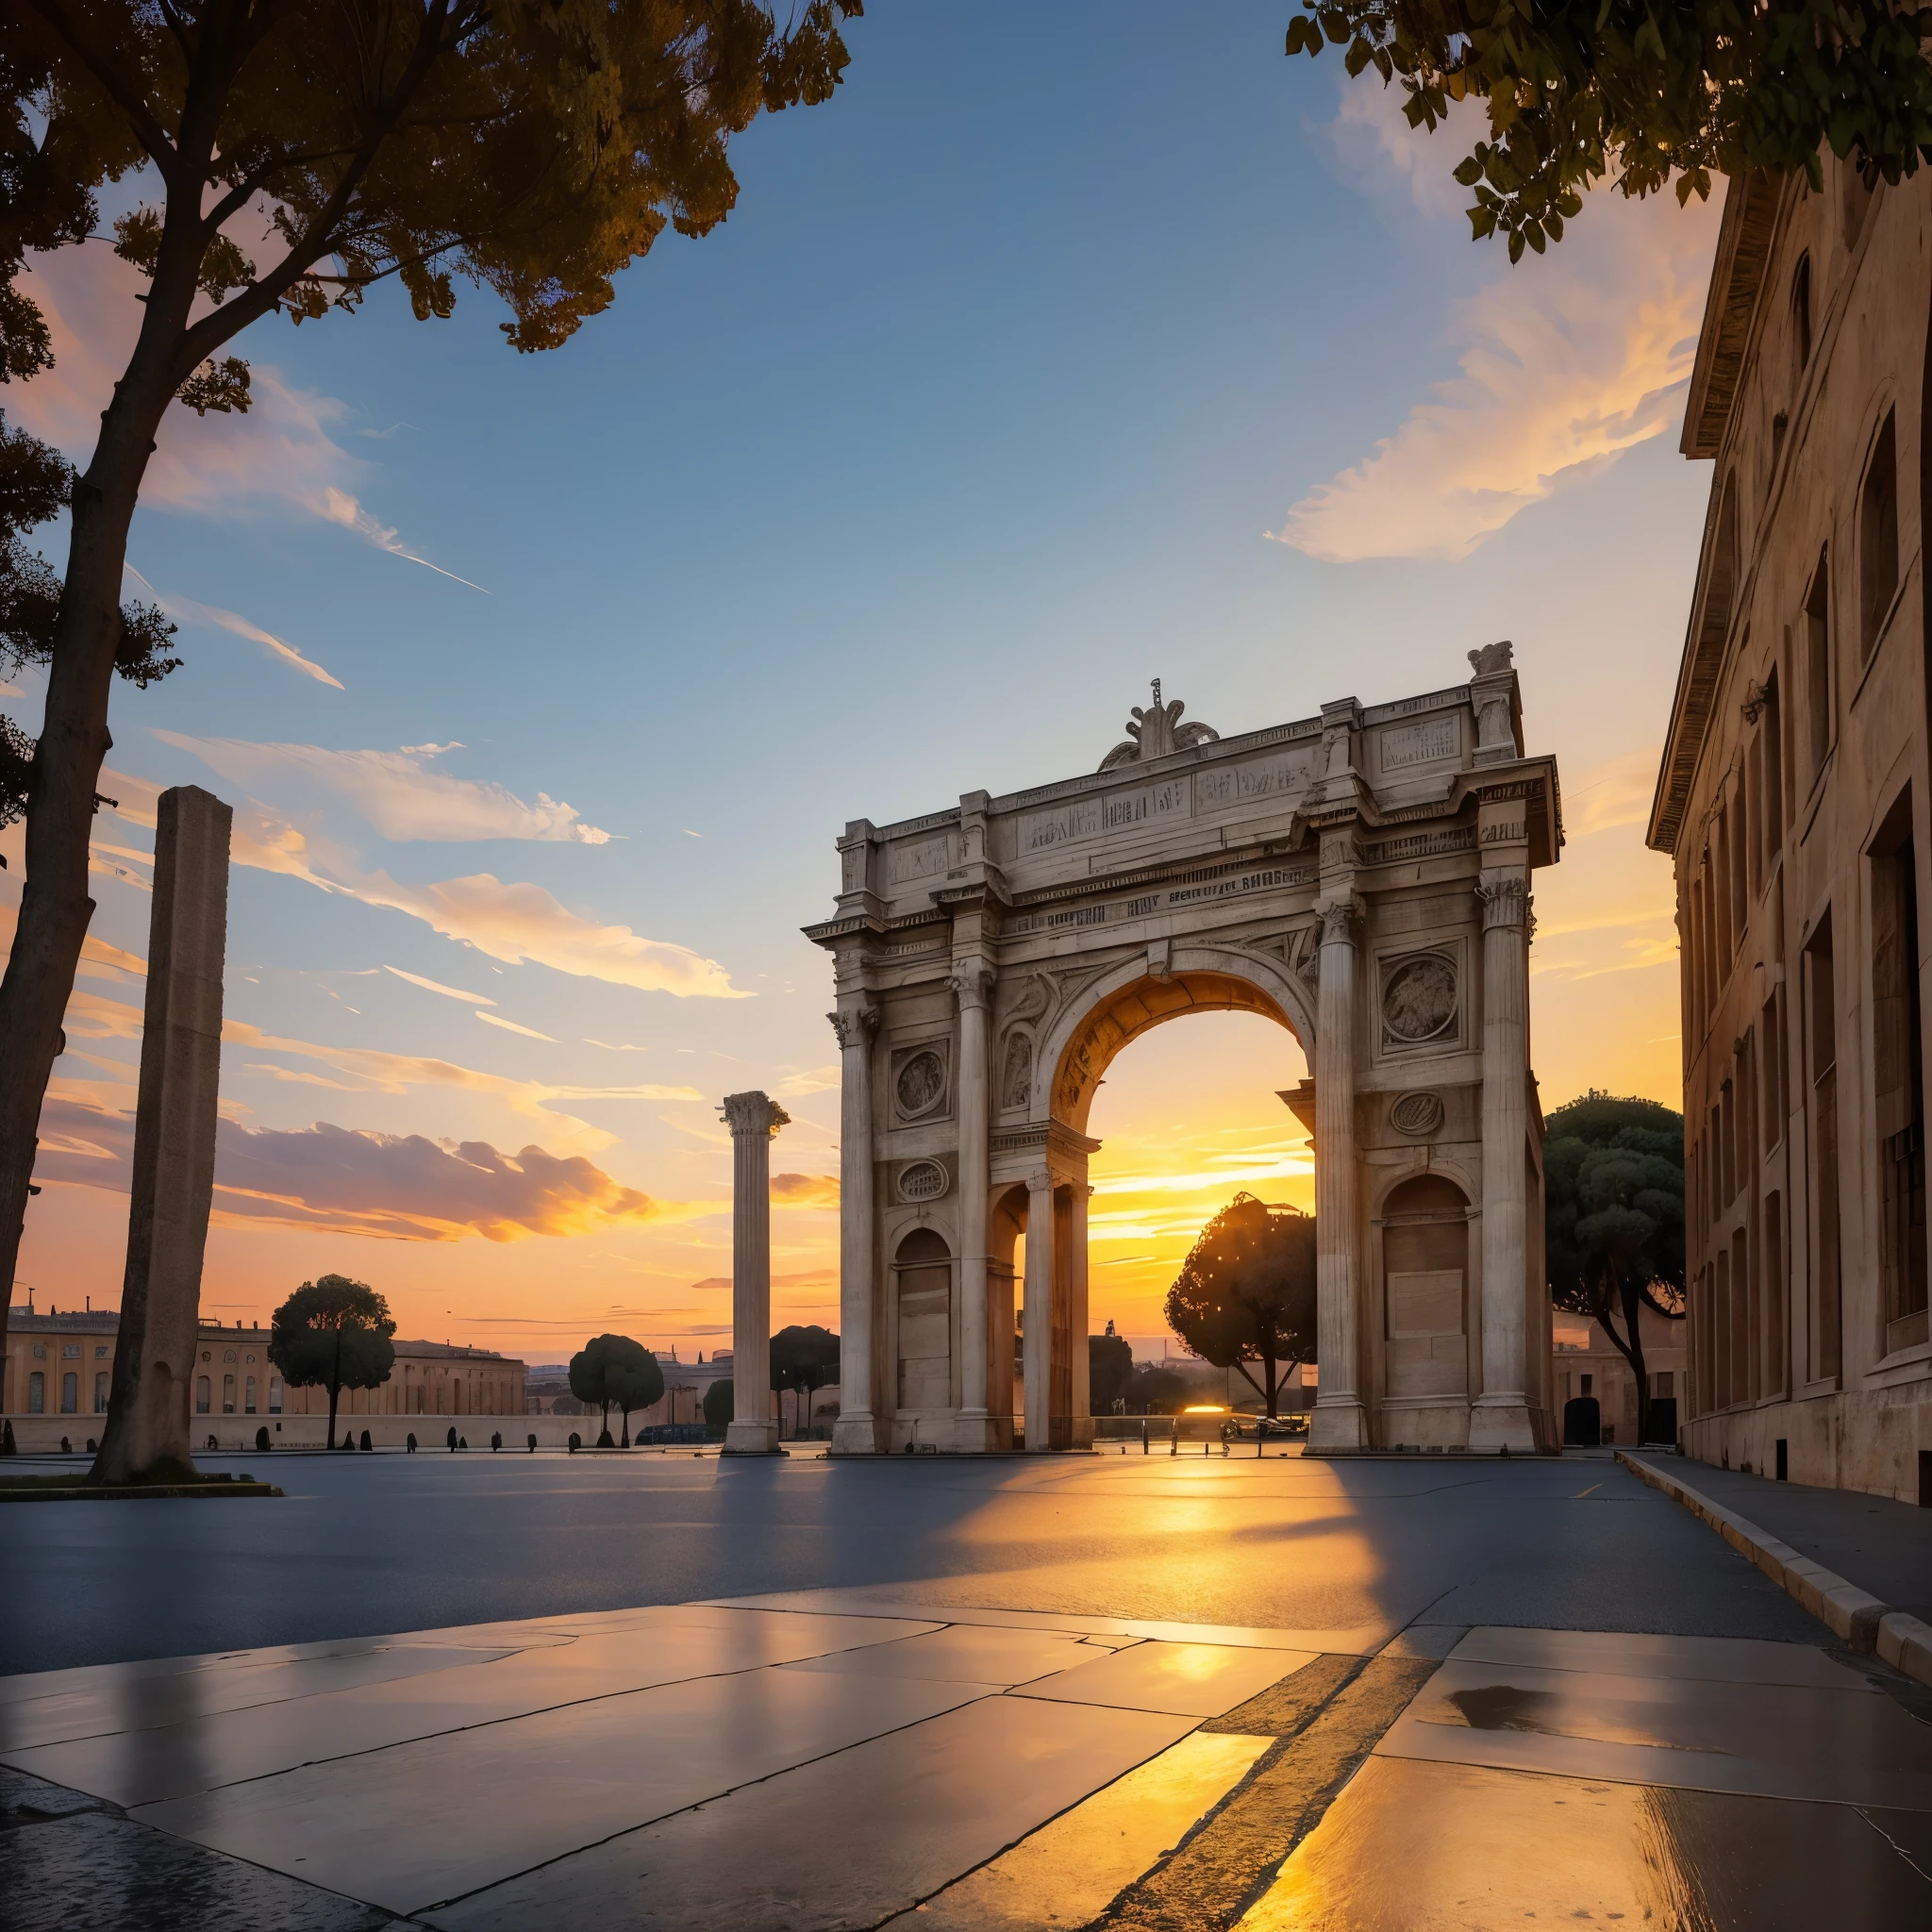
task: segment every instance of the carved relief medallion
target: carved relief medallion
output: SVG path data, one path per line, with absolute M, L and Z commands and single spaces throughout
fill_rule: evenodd
M 927 1048 L 913 1053 L 901 1061 L 893 1086 L 900 1114 L 910 1121 L 923 1118 L 940 1108 L 946 1097 L 946 1070 L 944 1061 L 937 1051 Z
M 947 1191 L 948 1178 L 945 1169 L 936 1161 L 921 1160 L 908 1163 L 900 1169 L 897 1185 L 901 1200 L 911 1203 L 923 1203 L 941 1198 Z
M 1419 1138 L 1435 1134 L 1441 1128 L 1445 1118 L 1444 1105 L 1439 1094 L 1424 1091 L 1413 1091 L 1398 1096 L 1391 1106 L 1389 1118 L 1391 1126 L 1399 1133 Z
M 1395 964 L 1385 981 L 1382 1005 L 1384 1024 L 1390 1039 L 1402 1044 L 1419 1044 L 1441 1038 L 1454 1027 L 1457 1016 L 1457 976 L 1451 960 L 1440 953 L 1414 955 Z

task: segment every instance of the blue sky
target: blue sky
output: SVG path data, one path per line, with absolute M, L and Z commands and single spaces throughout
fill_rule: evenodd
M 708 239 L 668 238 L 562 351 L 514 356 L 491 296 L 462 287 L 453 321 L 419 325 L 392 291 L 354 317 L 249 332 L 259 404 L 249 419 L 170 422 L 129 558 L 181 618 L 186 668 L 150 693 L 116 692 L 112 769 L 151 786 L 199 781 L 235 802 L 253 859 L 233 874 L 227 1114 L 208 1302 L 255 1315 L 326 1267 L 384 1285 L 410 1332 L 462 1334 L 548 1359 L 598 1325 L 697 1346 L 726 1324 L 728 1148 L 712 1108 L 723 1091 L 765 1084 L 795 1113 L 774 1164 L 803 1176 L 776 1222 L 780 1312 L 821 1319 L 834 1303 L 836 1124 L 826 968 L 796 928 L 828 909 L 837 831 L 1091 768 L 1153 675 L 1224 732 L 1455 682 L 1472 645 L 1513 637 L 1532 741 L 1562 758 L 1573 843 L 1539 891 L 1537 1058 L 1548 1104 L 1591 1083 L 1669 1096 L 1676 1061 L 1668 869 L 1640 845 L 1709 478 L 1674 448 L 1715 210 L 1594 200 L 1559 251 L 1518 269 L 1465 237 L 1454 137 L 1408 138 L 1374 82 L 1280 54 L 1285 9 L 1125 7 L 918 8 L 884 0 L 848 30 L 854 62 L 832 103 L 758 123 L 734 147 L 741 206 Z M 58 1147 L 20 1270 L 45 1299 L 113 1301 L 122 1267 L 114 1119 L 130 1107 L 139 976 L 99 953 L 56 1086 Z M 1123 1197 L 1247 1116 L 1254 1068 L 1237 1028 L 1117 1074 Z M 134 309 L 125 268 L 93 243 L 41 266 L 62 361 L 0 404 L 79 457 Z M 146 952 L 141 787 L 101 826 L 100 941 Z M 554 1167 L 451 1157 L 442 1143 L 544 1149 Z M 1144 1329 L 1158 1269 L 1122 1301 L 1123 1325 Z M 8 700 L 31 728 L 38 691 Z

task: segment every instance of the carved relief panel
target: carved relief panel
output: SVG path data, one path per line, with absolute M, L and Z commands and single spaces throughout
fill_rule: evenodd
M 934 1042 L 896 1049 L 891 1055 L 890 1077 L 890 1093 L 894 1122 L 907 1125 L 923 1124 L 950 1118 L 951 1105 L 949 1057 L 946 1041 Z
M 1386 1056 L 1434 1054 L 1457 1050 L 1463 1045 L 1462 980 L 1457 948 L 1436 948 L 1431 950 L 1383 956 L 1379 962 L 1379 1010 L 1382 1052 Z

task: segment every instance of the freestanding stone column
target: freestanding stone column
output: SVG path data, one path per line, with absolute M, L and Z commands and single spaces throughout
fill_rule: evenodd
M 1091 1324 L 1091 1303 L 1088 1245 L 1089 1234 L 1089 1204 L 1094 1189 L 1082 1179 L 1076 1179 L 1072 1191 L 1072 1313 L 1070 1324 L 1072 1356 L 1072 1446 L 1077 1449 L 1091 1448 L 1093 1439 L 1091 1405 L 1091 1358 L 1088 1340 Z
M 874 1454 L 878 1447 L 874 1403 L 873 1346 L 876 1310 L 874 1241 L 874 1141 L 872 1091 L 872 1041 L 879 1022 L 877 1008 L 866 1002 L 829 1015 L 841 1049 L 841 1410 L 834 1427 L 832 1454 Z
M 1318 1391 L 1310 1429 L 1310 1446 L 1318 1450 L 1367 1447 L 1367 1414 L 1358 1393 L 1359 1271 L 1357 1246 L 1357 1183 L 1355 1138 L 1357 912 L 1352 896 L 1323 907 L 1318 993 L 1315 1154 L 1317 1208 Z
M 151 928 L 125 1278 L 109 1407 L 92 1476 L 103 1482 L 125 1481 L 165 1460 L 187 1462 L 192 1458 L 191 1401 L 198 1329 L 198 1297 L 212 1193 L 219 1083 L 231 808 L 198 787 L 163 791 L 158 802 Z
M 988 1227 L 990 1094 L 989 1003 L 991 971 L 982 959 L 971 958 L 958 962 L 949 983 L 958 999 L 959 1011 L 958 1127 L 961 1382 L 959 1447 L 984 1449 L 988 1444 Z
M 1024 1423 L 1026 1450 L 1034 1453 L 1051 1447 L 1051 1381 L 1055 1300 L 1055 1192 L 1052 1174 L 1040 1170 L 1027 1177 L 1028 1207 L 1024 1243 L 1024 1271 L 1023 1293 Z
M 1527 1091 L 1525 880 L 1520 871 L 1487 871 L 1477 888 L 1483 917 L 1483 1030 L 1481 1291 L 1483 1390 L 1471 1409 L 1470 1444 L 1533 1454 L 1536 1445 L 1525 1396 L 1527 1295 Z
M 722 1110 L 732 1133 L 734 1150 L 733 1279 L 734 1418 L 727 1428 L 724 1454 L 778 1454 L 779 1421 L 771 1414 L 770 1364 L 771 1323 L 769 1153 L 771 1140 L 791 1117 L 762 1091 L 754 1091 L 724 1097 Z

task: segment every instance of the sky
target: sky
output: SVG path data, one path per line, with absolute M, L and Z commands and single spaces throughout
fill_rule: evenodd
M 775 1319 L 836 1324 L 838 1110 L 828 960 L 798 930 L 831 911 L 838 832 L 1092 770 L 1153 677 L 1224 735 L 1457 682 L 1474 645 L 1514 640 L 1529 744 L 1559 758 L 1569 844 L 1536 882 L 1532 1052 L 1546 1109 L 1591 1087 L 1677 1100 L 1676 957 L 1668 863 L 1641 847 L 1710 477 L 1675 449 L 1718 211 L 1594 194 L 1560 246 L 1519 265 L 1467 236 L 1458 132 L 1414 136 L 1374 77 L 1281 55 L 1285 9 L 1246 4 L 1174 16 L 1151 5 L 933 8 L 880 0 L 846 30 L 853 64 L 831 103 L 758 122 L 733 147 L 740 205 L 708 239 L 666 238 L 561 350 L 514 355 L 493 296 L 460 283 L 453 318 L 418 324 L 399 290 L 298 329 L 272 317 L 242 337 L 258 402 L 247 417 L 171 415 L 134 522 L 128 587 L 172 612 L 184 668 L 146 693 L 118 686 L 94 858 L 97 910 L 48 1101 L 15 1302 L 118 1304 L 158 791 L 200 783 L 236 807 L 221 1133 L 204 1315 L 255 1321 L 317 1273 L 348 1273 L 386 1293 L 404 1333 L 559 1360 L 605 1328 L 689 1354 L 728 1339 L 730 1152 L 720 1096 L 764 1086 L 793 1116 L 774 1146 Z M 1092 1324 L 1158 1337 L 1160 1297 L 1195 1229 L 1238 1188 L 1308 1205 L 1304 1135 L 1274 1094 L 1306 1072 L 1293 1038 L 1251 1016 L 1201 1016 L 1145 1036 L 1116 1061 L 1095 1108 Z M 0 408 L 81 461 L 138 319 L 133 271 L 94 242 L 32 264 L 58 360 Z M 18 903 L 20 829 L 1 833 L 0 920 Z M 41 685 L 25 673 L 0 701 L 34 730 Z

